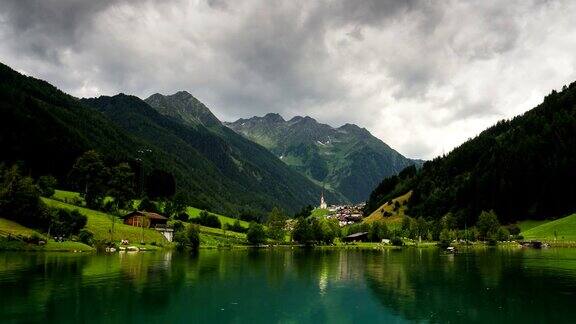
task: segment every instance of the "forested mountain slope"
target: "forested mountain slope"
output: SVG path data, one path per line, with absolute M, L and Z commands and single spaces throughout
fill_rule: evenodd
M 303 205 L 316 203 L 321 192 L 321 188 L 296 172 L 290 169 L 261 146 L 246 140 L 226 128 L 223 133 L 204 126 L 203 122 L 191 124 L 181 119 L 161 114 L 144 101 L 136 97 L 121 94 L 113 97 L 104 97 L 81 100 L 87 105 L 93 107 L 104 114 L 117 125 L 131 134 L 164 150 L 172 156 L 176 157 L 181 165 L 187 169 L 186 175 L 199 189 L 192 188 L 194 194 L 200 194 L 205 197 L 206 202 L 215 201 L 219 204 L 227 207 L 223 210 L 213 206 L 217 210 L 230 212 L 232 208 L 241 213 L 261 213 L 270 210 L 275 206 L 279 206 L 293 213 Z M 214 127 L 220 124 L 216 118 L 210 125 Z M 225 136 L 227 132 L 233 133 L 232 137 Z
M 403 156 L 375 137 L 370 134 L 367 130 L 352 124 L 347 124 L 338 128 L 334 128 L 328 125 L 319 123 L 310 117 L 295 117 L 287 121 L 278 114 L 267 114 L 266 116 L 240 120 L 227 124 L 230 128 L 267 148 L 286 163 L 307 176 L 314 181 L 340 193 L 350 201 L 355 202 L 365 201 L 370 192 L 383 177 L 389 176 L 397 173 L 404 168 L 415 163 L 420 164 Z
M 141 159 L 145 170 L 161 169 L 174 175 L 178 190 L 187 194 L 194 206 L 232 215 L 248 214 L 256 216 L 264 215 L 274 206 L 279 206 L 292 213 L 307 204 L 315 204 L 319 198 L 322 188 L 289 168 L 262 147 L 248 141 L 222 126 L 225 131 L 238 137 L 232 138 L 217 134 L 203 124 L 192 127 L 159 113 L 142 100 L 132 96 L 122 95 L 80 100 L 62 92 L 46 82 L 22 75 L 4 65 L 0 65 L 0 163 L 20 163 L 25 171 L 35 176 L 51 174 L 57 177 L 61 185 L 67 185 L 67 176 L 75 160 L 84 152 L 93 149 L 99 151 L 108 160 L 139 165 Z
M 501 121 L 455 149 L 447 155 L 425 163 L 420 171 L 402 178 L 396 177 L 385 179 L 372 194 L 367 207 L 368 212 L 392 197 L 408 190 L 413 190 L 408 213 L 413 216 L 420 216 L 437 219 L 450 212 L 458 218 L 461 225 L 474 223 L 482 210 L 495 210 L 503 224 L 519 220 L 558 217 L 572 213 L 576 210 L 576 82 L 559 92 L 552 91 L 539 106 L 511 120 Z

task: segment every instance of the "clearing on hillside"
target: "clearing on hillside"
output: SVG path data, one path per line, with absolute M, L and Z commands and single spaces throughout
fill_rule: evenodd
M 231 217 L 226 216 L 210 212 L 209 213 L 214 215 L 217 216 L 223 226 L 225 224 L 232 225 L 235 223 L 236 219 Z M 187 207 L 186 209 L 186 213 L 191 217 L 198 217 L 203 210 L 193 207 Z M 239 220 L 240 225 L 245 228 L 249 228 L 249 224 L 247 221 Z
M 46 198 L 42 198 L 45 203 L 51 207 L 73 210 L 78 210 L 79 212 L 87 217 L 87 222 L 86 229 L 94 233 L 94 238 L 97 240 L 106 240 L 110 239 L 110 230 L 112 226 L 112 220 L 115 219 L 114 228 L 114 241 L 119 241 L 122 239 L 126 239 L 133 243 L 140 242 L 143 237 L 145 243 L 150 243 L 154 242 L 159 243 L 163 243 L 167 242 L 161 233 L 153 229 L 141 228 L 123 224 L 121 219 L 117 217 L 101 212 L 65 203 L 55 200 Z
M 553 241 L 556 239 L 559 241 L 576 241 L 576 214 L 572 214 L 572 215 L 552 221 L 543 224 L 522 232 L 525 239 L 530 240 L 538 240 Z
M 412 194 L 412 191 L 410 191 L 403 195 L 396 198 L 392 199 L 392 203 L 387 202 L 374 211 L 374 212 L 364 219 L 363 222 L 369 224 L 376 221 L 382 221 L 387 224 L 389 228 L 392 227 L 398 227 L 401 225 L 403 217 L 405 216 L 406 204 Z M 396 201 L 399 206 L 395 212 Z M 389 213 L 391 216 L 384 216 L 385 213 Z
M 311 213 L 311 217 L 318 218 L 327 216 L 330 212 L 328 209 L 315 208 Z
M 8 234 L 13 235 L 17 235 L 30 236 L 34 234 L 38 234 L 39 233 L 29 228 L 23 226 L 13 221 L 7 219 L 1 218 L 0 219 L 0 236 L 7 236 Z

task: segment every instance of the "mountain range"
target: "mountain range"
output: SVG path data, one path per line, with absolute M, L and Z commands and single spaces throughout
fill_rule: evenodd
M 76 159 L 85 151 L 93 149 L 98 151 L 109 160 L 120 162 L 141 160 L 145 170 L 161 169 L 174 175 L 178 191 L 185 192 L 194 206 L 235 216 L 262 216 L 276 206 L 293 213 L 308 204 L 317 204 L 322 188 L 283 163 L 263 147 L 246 139 L 221 124 L 202 103 L 186 92 L 179 92 L 171 96 L 153 95 L 145 101 L 133 96 L 122 94 L 89 99 L 79 99 L 64 93 L 45 81 L 22 75 L 5 65 L 0 64 L 0 154 L 0 162 L 5 163 L 19 163 L 26 171 L 35 176 L 52 173 L 64 187 L 67 183 L 67 175 Z M 325 195 L 336 202 L 339 197 L 328 190 Z
M 340 127 L 336 128 L 318 122 L 310 117 L 302 117 L 298 116 L 286 121 L 280 114 L 270 113 L 262 117 L 255 117 L 247 119 L 240 119 L 226 125 L 237 132 L 267 148 L 284 162 L 300 172 L 319 185 L 338 193 L 351 202 L 358 202 L 365 201 L 375 186 L 380 182 L 382 178 L 396 174 L 403 169 L 414 164 L 420 166 L 422 161 L 408 159 L 377 138 L 372 135 L 365 129 L 352 124 L 346 124 Z

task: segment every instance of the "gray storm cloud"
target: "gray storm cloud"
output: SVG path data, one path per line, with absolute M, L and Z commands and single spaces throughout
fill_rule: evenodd
M 295 115 L 307 115 L 336 126 L 349 122 L 361 125 L 409 157 L 430 158 L 449 150 L 498 120 L 511 117 L 535 106 L 546 93 L 576 79 L 576 35 L 571 31 L 576 5 L 569 1 L 220 1 L 154 1 L 5 0 L 0 2 L 0 60 L 18 70 L 49 81 L 63 90 L 80 97 L 124 92 L 144 97 L 156 92 L 170 93 L 186 89 L 207 104 L 224 121 L 276 111 L 289 118 Z

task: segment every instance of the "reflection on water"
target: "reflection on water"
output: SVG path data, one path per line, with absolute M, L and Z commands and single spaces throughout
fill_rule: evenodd
M 575 315 L 574 298 L 576 294 L 576 250 L 564 249 L 543 251 L 490 249 L 455 255 L 445 255 L 437 250 L 323 250 L 279 249 L 280 250 L 224 251 L 203 250 L 196 256 L 166 252 L 105 255 L 30 253 L 0 253 L 0 322 L 32 322 L 36 321 L 65 322 L 237 322 L 263 323 L 290 322 L 330 323 L 423 321 L 428 322 L 571 322 Z

